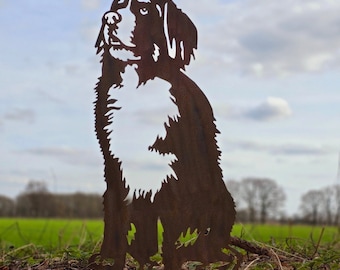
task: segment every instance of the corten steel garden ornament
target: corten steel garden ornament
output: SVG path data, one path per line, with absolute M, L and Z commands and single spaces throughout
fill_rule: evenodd
M 221 169 L 219 165 L 220 151 L 216 143 L 217 130 L 211 106 L 201 90 L 183 71 L 194 55 L 193 50 L 197 48 L 197 31 L 191 20 L 170 0 L 114 0 L 109 11 L 103 15 L 102 25 L 96 45 L 97 52 L 102 54 L 102 74 L 96 87 L 95 118 L 95 129 L 104 160 L 104 172 L 107 188 L 104 194 L 104 236 L 100 254 L 94 254 L 90 259 L 90 266 L 95 269 L 112 269 L 121 270 L 125 267 L 126 255 L 130 254 L 139 264 L 141 269 L 153 266 L 150 257 L 160 252 L 164 269 L 173 270 L 181 269 L 182 264 L 188 261 L 200 261 L 204 266 L 212 262 L 223 261 L 232 266 L 235 257 L 230 250 L 230 233 L 235 220 L 234 202 L 224 183 Z M 119 100 L 113 96 L 116 91 L 124 91 L 123 77 L 125 70 L 134 67 L 139 79 L 138 89 L 150 80 L 159 78 L 171 84 L 171 89 L 157 89 L 161 91 L 169 91 L 173 103 L 178 108 L 178 115 L 164 120 L 165 136 L 161 137 L 155 134 L 154 142 L 145 146 L 145 151 L 152 151 L 160 156 L 170 154 L 175 155 L 175 159 L 170 165 L 173 173 L 164 176 L 162 186 L 153 196 L 152 191 L 147 192 L 135 191 L 132 200 L 127 199 L 130 189 L 124 176 L 124 161 L 109 150 L 112 142 L 110 125 L 115 123 L 115 115 L 125 107 L 118 107 Z M 119 35 L 119 30 L 127 16 L 133 17 L 132 28 L 127 41 Z M 195 240 L 190 243 L 180 243 L 180 235 L 195 234 Z M 160 250 L 158 244 L 158 221 L 163 225 L 163 241 Z M 134 239 L 128 245 L 127 236 L 132 223 L 136 229 Z

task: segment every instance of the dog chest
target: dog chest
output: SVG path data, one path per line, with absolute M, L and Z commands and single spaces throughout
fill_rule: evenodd
M 164 123 L 168 123 L 168 116 L 175 117 L 178 113 L 177 106 L 173 103 L 169 92 L 170 84 L 160 79 L 151 80 L 137 88 L 138 82 L 138 77 L 133 67 L 128 66 L 123 74 L 123 87 L 110 89 L 110 97 L 118 100 L 114 105 L 122 108 L 119 110 L 114 110 L 112 123 L 108 128 L 113 131 L 110 135 L 111 145 L 110 151 L 122 161 L 123 175 L 126 179 L 132 190 L 137 189 L 157 191 L 161 186 L 161 182 L 165 179 L 167 175 L 174 174 L 169 165 L 174 159 L 174 155 L 161 155 L 154 151 L 152 152 L 147 149 L 155 142 L 157 135 L 164 138 L 166 133 Z

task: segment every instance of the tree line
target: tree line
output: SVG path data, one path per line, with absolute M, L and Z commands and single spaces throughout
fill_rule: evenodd
M 86 194 L 78 192 L 71 194 L 54 194 L 49 191 L 45 182 L 41 181 L 30 181 L 23 192 L 18 195 L 14 200 L 0 194 L 0 217 L 10 217 L 14 216 L 25 217 L 32 217 L 36 218 L 40 217 L 47 218 L 102 218 L 103 212 L 102 196 L 97 194 Z
M 284 190 L 273 180 L 265 178 L 250 178 L 245 178 L 239 181 L 231 180 L 227 181 L 227 185 L 235 201 L 237 212 L 237 221 L 249 223 L 265 223 L 269 221 L 277 220 L 281 219 L 284 215 L 283 209 L 286 198 Z
M 340 225 L 340 185 L 335 185 L 327 187 L 317 190 L 311 190 L 304 194 L 301 198 L 301 209 L 303 214 L 302 218 L 309 224 L 322 224 L 333 225 L 335 226 Z
M 265 223 L 271 221 L 286 221 L 317 225 L 323 224 L 328 225 L 340 225 L 340 185 L 335 185 L 316 190 L 309 190 L 301 196 L 299 213 L 293 217 L 287 217 L 284 211 L 286 199 L 286 195 L 282 187 L 279 186 L 273 179 L 249 177 L 238 181 L 234 180 L 227 181 L 228 188 L 234 198 L 237 211 L 237 221 L 247 223 Z M 30 181 L 27 185 L 23 192 L 18 195 L 14 200 L 5 196 L 0 195 L 0 217 L 6 217 L 16 216 L 25 217 L 40 217 L 85 218 L 102 218 L 103 212 L 102 196 L 98 194 L 86 194 L 78 192 L 71 194 L 54 194 L 49 191 L 45 182 L 41 181 Z
M 227 185 L 235 201 L 237 212 L 237 219 L 239 222 L 260 223 L 265 223 L 269 221 L 276 221 L 308 224 L 313 225 L 329 225 L 336 226 L 340 225 L 340 185 L 334 185 L 316 190 L 308 190 L 300 197 L 299 213 L 291 217 L 287 217 L 283 209 L 286 199 L 286 195 L 282 187 L 277 184 L 274 180 L 263 178 L 245 178 L 239 181 L 231 180 L 227 181 Z

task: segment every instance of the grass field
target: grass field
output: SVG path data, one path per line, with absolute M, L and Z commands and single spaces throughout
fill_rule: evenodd
M 103 231 L 103 222 L 100 220 L 75 220 L 53 219 L 15 219 L 0 219 L 0 266 L 11 258 L 25 257 L 33 263 L 35 262 L 33 254 L 37 252 L 47 254 L 50 256 L 70 256 L 76 258 L 82 258 L 86 259 L 91 254 L 99 249 Z M 302 258 L 314 261 L 316 254 L 320 257 L 323 253 L 331 262 L 335 262 L 339 268 L 328 268 L 331 269 L 340 269 L 340 252 L 338 252 L 340 240 L 340 232 L 339 228 L 333 227 L 317 227 L 297 225 L 248 225 L 235 224 L 231 235 L 236 236 L 254 243 L 266 245 L 272 248 L 298 254 Z M 319 269 L 317 268 L 296 268 L 299 269 Z
M 97 242 L 101 240 L 103 229 L 103 221 L 99 220 L 77 220 L 55 219 L 0 219 L 0 241 L 2 245 L 14 246 L 17 247 L 29 244 L 33 244 L 47 248 L 58 249 L 63 248 L 66 246 L 80 245 L 86 242 Z M 333 227 L 329 227 L 298 225 L 266 225 L 236 224 L 233 228 L 232 235 L 248 240 L 269 243 L 273 241 L 280 242 L 284 242 L 288 239 L 292 238 L 309 240 L 313 239 L 316 241 L 321 237 L 321 243 L 331 242 L 335 239 L 338 239 L 340 234 L 340 228 Z
M 33 244 L 38 246 L 42 246 L 47 249 L 62 249 L 69 246 L 81 245 L 87 242 L 92 242 L 92 243 L 100 241 L 103 231 L 103 222 L 98 220 L 76 220 L 54 219 L 0 219 L 0 241 L 3 245 L 10 246 L 19 247 L 24 245 Z

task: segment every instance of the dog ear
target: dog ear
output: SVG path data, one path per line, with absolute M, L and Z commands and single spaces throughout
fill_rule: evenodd
M 186 14 L 176 7 L 176 5 L 171 1 L 167 1 L 164 6 L 164 32 L 166 40 L 168 55 L 179 63 L 180 67 L 182 68 L 190 63 L 191 56 L 195 57 L 194 56 L 194 49 L 197 49 L 197 30 L 195 26 Z

